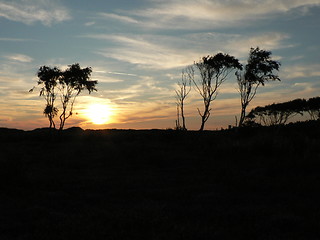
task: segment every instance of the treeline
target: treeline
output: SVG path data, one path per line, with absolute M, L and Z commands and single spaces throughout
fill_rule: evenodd
M 246 126 L 270 126 L 286 124 L 288 120 L 294 117 L 294 116 L 308 114 L 310 120 L 320 120 L 320 97 L 314 97 L 307 100 L 305 99 L 297 99 L 286 102 L 269 104 L 263 107 L 259 106 L 251 110 L 246 117 L 244 124 Z

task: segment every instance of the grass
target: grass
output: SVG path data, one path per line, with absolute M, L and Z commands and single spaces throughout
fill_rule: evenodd
M 0 130 L 1 148 L 0 191 L 0 239 L 122 239 L 319 239 L 320 211 L 319 203 L 320 171 L 320 128 L 317 122 L 291 125 L 280 128 L 243 129 L 212 132 L 184 132 L 165 130 L 102 130 L 98 131 L 73 129 L 52 133 L 42 130 L 28 132 L 4 129 Z

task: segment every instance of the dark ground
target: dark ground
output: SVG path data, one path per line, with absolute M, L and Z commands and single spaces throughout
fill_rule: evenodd
M 320 239 L 320 122 L 310 122 L 275 128 L 259 128 L 209 132 L 183 132 L 168 130 L 150 130 L 146 131 L 118 130 L 85 131 L 75 128 L 59 132 L 49 132 L 45 129 L 26 131 L 0 129 L 0 240 L 23 239 L 41 239 L 45 240 L 76 239 L 232 239 Z

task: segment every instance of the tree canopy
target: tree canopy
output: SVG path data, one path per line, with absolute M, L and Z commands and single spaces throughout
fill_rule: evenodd
M 241 112 L 239 122 L 239 126 L 241 127 L 245 119 L 246 112 L 246 108 L 256 95 L 257 90 L 260 85 L 264 86 L 265 82 L 268 81 L 281 80 L 274 72 L 274 70 L 280 71 L 279 70 L 281 63 L 271 59 L 271 51 L 263 50 L 258 47 L 250 49 L 249 56 L 243 72 L 239 71 L 236 72 L 237 80 L 241 101 Z
M 275 103 L 267 105 L 263 107 L 259 106 L 251 110 L 246 119 L 245 125 L 252 124 L 252 121 L 257 122 L 257 120 L 259 124 L 268 126 L 286 124 L 288 120 L 297 115 L 304 115 L 304 113 L 309 113 L 311 120 L 320 120 L 320 97 L 315 97 L 307 100 L 303 99 L 295 99 L 290 101 L 279 103 Z
M 201 124 L 200 131 L 204 130 L 204 126 L 206 122 L 209 118 L 211 109 L 210 105 L 212 101 L 216 99 L 218 93 L 218 89 L 222 83 L 226 80 L 230 72 L 235 69 L 242 69 L 242 66 L 236 58 L 227 54 L 219 53 L 215 55 L 203 57 L 199 62 L 195 63 L 196 68 L 199 70 L 200 76 L 197 82 L 194 78 L 193 81 L 196 89 L 203 99 L 204 109 L 202 112 L 198 108 L 198 112 L 201 117 Z

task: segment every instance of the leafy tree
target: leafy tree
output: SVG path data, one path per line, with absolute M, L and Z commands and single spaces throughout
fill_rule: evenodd
M 61 76 L 61 70 L 56 67 L 52 68 L 45 66 L 43 66 L 38 69 L 37 75 L 39 79 L 37 83 L 42 86 L 41 87 L 40 92 L 40 96 L 43 96 L 46 101 L 46 105 L 43 112 L 46 117 L 48 118 L 49 122 L 49 128 L 55 128 L 54 117 L 58 114 L 58 110 L 54 105 L 57 94 L 55 90 L 58 81 Z
M 309 114 L 311 118 L 311 120 L 319 120 L 320 118 L 320 97 L 313 97 L 315 98 L 310 98 L 307 102 L 306 110 Z
M 73 108 L 76 98 L 82 91 L 86 89 L 90 93 L 93 91 L 98 91 L 95 87 L 98 81 L 89 81 L 92 70 L 90 67 L 85 68 L 81 69 L 80 64 L 76 63 L 70 66 L 62 73 L 62 77 L 59 80 L 59 85 L 60 95 L 62 107 L 62 111 L 59 117 L 60 119 L 60 125 L 59 129 L 62 130 L 65 124 L 65 122 L 73 113 Z
M 237 79 L 241 101 L 241 112 L 239 122 L 239 126 L 242 126 L 244 122 L 246 114 L 246 109 L 249 104 L 255 96 L 258 88 L 261 84 L 263 87 L 266 81 L 270 81 L 281 80 L 275 73 L 274 75 L 274 70 L 279 70 L 281 64 L 277 61 L 271 60 L 271 51 L 262 50 L 258 47 L 256 48 L 251 48 L 250 51 L 248 60 L 243 72 L 239 71 L 236 72 Z
M 82 69 L 78 63 L 69 66 L 65 71 L 61 71 L 59 68 L 55 67 L 51 68 L 52 67 L 44 66 L 40 67 L 37 73 L 39 79 L 37 84 L 42 86 L 40 90 L 40 96 L 44 97 L 46 101 L 46 106 L 44 110 L 45 117 L 48 117 L 50 125 L 48 126 L 51 128 L 55 128 L 56 126 L 54 121 L 54 117 L 58 114 L 58 109 L 55 105 L 55 101 L 59 93 L 61 102 L 62 109 L 61 113 L 59 117 L 60 121 L 59 129 L 62 130 L 65 124 L 65 121 L 71 116 L 76 97 L 83 91 L 81 90 L 87 89 L 90 93 L 93 91 L 97 91 L 95 87 L 98 81 L 89 81 L 92 70 L 90 67 Z M 33 89 L 29 90 L 33 92 Z
M 274 103 L 270 105 L 267 105 L 263 107 L 259 107 L 259 106 L 255 108 L 248 114 L 248 118 L 253 119 L 259 117 L 260 121 L 260 124 L 266 125 L 266 126 L 286 124 L 289 119 L 299 114 L 302 115 L 305 108 L 306 102 L 306 100 L 302 99 L 296 99 L 294 100 L 282 103 Z M 247 125 L 246 121 L 244 125 Z
M 187 130 L 185 121 L 184 108 L 184 102 L 186 98 L 190 92 L 191 88 L 191 82 L 194 78 L 194 69 L 191 67 L 187 67 L 186 69 L 182 71 L 181 81 L 178 82 L 178 85 L 179 89 L 175 91 L 176 93 L 177 114 L 176 127 L 177 130 Z M 180 117 L 181 116 L 182 121 L 182 125 L 181 127 L 180 121 Z
M 206 121 L 209 119 L 211 108 L 211 102 L 215 100 L 218 93 L 218 89 L 222 83 L 226 80 L 229 73 L 234 69 L 242 69 L 241 65 L 237 59 L 227 54 L 218 53 L 214 56 L 209 56 L 203 57 L 201 61 L 194 64 L 199 71 L 200 77 L 197 82 L 194 78 L 193 81 L 196 89 L 203 99 L 204 109 L 202 113 L 198 107 L 198 112 L 201 117 L 201 126 L 199 130 L 203 132 Z

